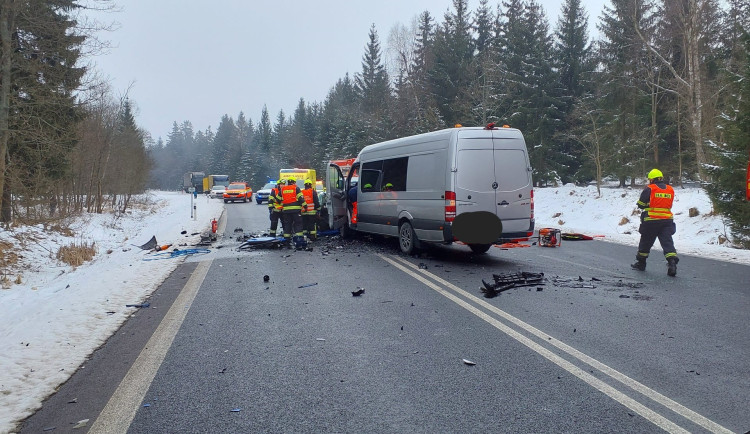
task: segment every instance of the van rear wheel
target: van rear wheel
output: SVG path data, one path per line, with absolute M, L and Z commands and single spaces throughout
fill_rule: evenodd
M 400 248 L 403 253 L 407 255 L 411 255 L 414 251 L 417 240 L 412 226 L 410 222 L 406 221 L 400 225 L 399 230 L 399 242 Z
M 473 252 L 477 254 L 481 254 L 485 253 L 489 250 L 492 245 L 493 244 L 469 244 L 469 246 Z

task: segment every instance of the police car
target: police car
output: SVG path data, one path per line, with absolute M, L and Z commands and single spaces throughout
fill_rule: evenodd
M 276 181 L 271 181 L 264 185 L 261 189 L 256 192 L 255 196 L 256 203 L 259 205 L 263 203 L 263 202 L 267 202 L 272 189 L 276 187 Z

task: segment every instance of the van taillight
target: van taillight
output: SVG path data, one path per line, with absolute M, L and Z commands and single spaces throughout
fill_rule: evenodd
M 445 222 L 451 222 L 455 219 L 456 215 L 456 196 L 455 192 L 449 191 L 445 191 Z
M 530 205 L 530 209 L 531 213 L 530 218 L 533 219 L 534 219 L 534 197 L 533 188 L 530 192 L 530 199 L 531 197 Z

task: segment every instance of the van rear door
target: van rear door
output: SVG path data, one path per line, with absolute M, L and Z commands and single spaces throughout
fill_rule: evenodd
M 528 231 L 530 223 L 530 177 L 525 145 L 520 134 L 507 134 L 512 131 L 498 130 L 463 130 L 458 133 L 455 173 L 456 213 L 483 211 L 491 212 L 501 218 L 504 233 Z
M 466 212 L 488 211 L 496 215 L 497 209 L 494 184 L 496 184 L 495 171 L 494 150 L 492 136 L 489 131 L 467 130 L 458 131 L 455 171 L 456 215 Z
M 512 135 L 498 134 L 503 131 L 493 130 L 493 140 L 495 175 L 497 186 L 495 190 L 495 201 L 497 208 L 497 214 L 503 222 L 503 232 L 515 234 L 529 231 L 531 214 L 531 175 L 526 146 L 521 135 Z

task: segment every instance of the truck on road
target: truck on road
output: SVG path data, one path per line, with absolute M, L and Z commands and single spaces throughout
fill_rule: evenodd
M 204 172 L 188 172 L 183 175 L 183 190 L 187 193 L 191 187 L 195 189 L 194 191 L 198 193 L 204 193 L 204 180 L 206 177 Z

